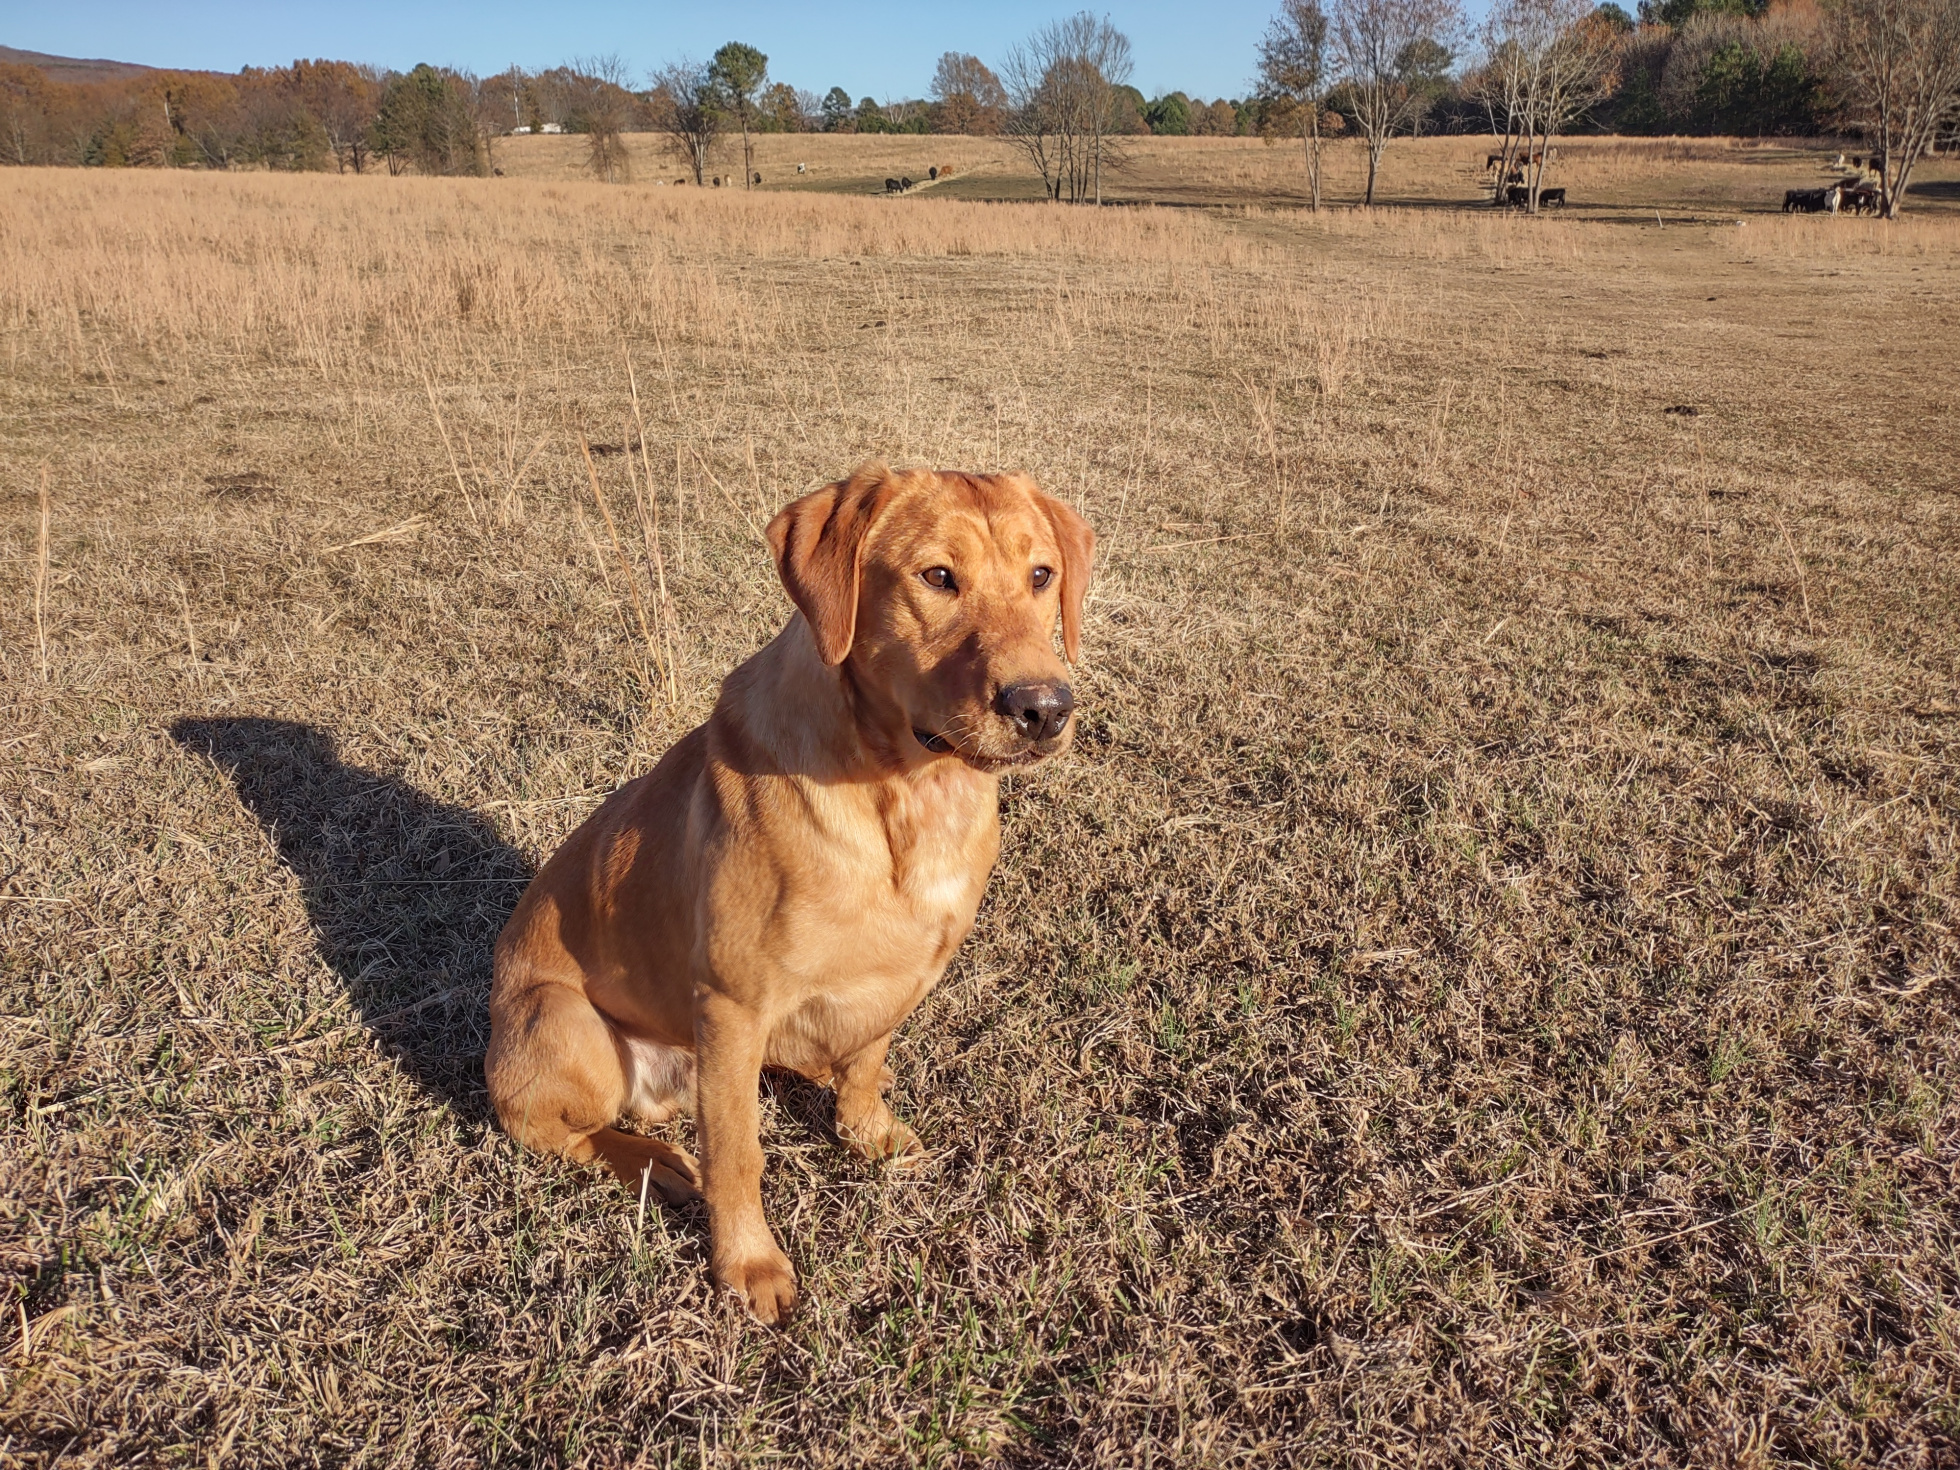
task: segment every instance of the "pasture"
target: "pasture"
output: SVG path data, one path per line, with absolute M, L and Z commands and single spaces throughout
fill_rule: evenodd
M 1569 217 L 1636 222 L 1778 212 L 1785 189 L 1818 187 L 1848 172 L 1833 167 L 1840 149 L 1817 140 L 1582 137 L 1558 140 L 1546 184 L 1569 187 Z M 926 182 L 930 168 L 951 166 L 952 179 L 932 182 L 920 196 L 1020 202 L 1041 200 L 1041 185 L 1012 141 L 998 138 L 886 135 L 764 134 L 754 138 L 762 191 L 878 194 L 892 176 Z M 1308 202 L 1303 146 L 1297 139 L 1146 137 L 1121 139 L 1118 162 L 1105 179 L 1106 201 L 1183 206 L 1300 208 Z M 1483 165 L 1501 139 L 1454 136 L 1394 141 L 1385 154 L 1377 202 L 1412 208 L 1463 209 L 1487 202 L 1491 176 Z M 576 136 L 501 137 L 493 145 L 494 162 L 509 178 L 561 182 L 588 178 L 586 141 Z M 1960 158 L 1922 160 L 1912 177 L 1909 212 L 1960 217 Z M 1325 143 L 1323 200 L 1336 205 L 1358 202 L 1365 184 L 1365 153 L 1360 139 L 1346 136 Z M 658 135 L 627 135 L 628 164 L 639 183 L 664 190 L 687 175 Z M 739 187 L 741 156 L 737 139 L 717 149 L 715 170 Z
M 0 1273 L 0 1460 L 25 1465 L 1953 1465 L 1960 1446 L 1960 223 L 1945 204 L 1895 222 L 1747 214 L 1816 159 L 1709 158 L 1656 225 L 1657 147 L 1595 158 L 1617 222 L 1443 210 L 1118 209 L 614 186 L 543 177 L 459 180 L 5 170 L 0 183 Z M 758 531 L 773 507 L 870 457 L 1033 474 L 1099 527 L 1073 754 L 1006 787 L 1004 850 L 973 938 L 893 1047 L 894 1103 L 932 1153 L 909 1175 L 858 1165 L 835 1146 L 819 1089 L 767 1082 L 765 1200 L 804 1289 L 789 1329 L 765 1331 L 708 1286 L 702 1217 L 639 1202 L 596 1172 L 519 1154 L 490 1120 L 480 1078 L 489 945 L 529 871 L 608 793 L 708 712 L 720 678 L 788 616 Z M 1451 196 L 1456 139 L 1390 150 L 1389 197 Z M 1254 141 L 1189 149 L 1252 169 L 1298 156 Z M 547 173 L 561 138 L 498 145 Z M 865 139 L 831 179 L 889 172 Z

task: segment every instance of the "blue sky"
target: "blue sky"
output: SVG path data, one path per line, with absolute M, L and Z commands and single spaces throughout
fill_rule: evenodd
M 768 53 L 772 77 L 820 92 L 839 84 L 855 96 L 924 96 L 938 56 L 946 50 L 971 51 L 990 63 L 1035 26 L 1081 6 L 1062 0 L 940 5 L 872 0 L 845 6 L 763 0 L 708 6 L 563 0 L 485 0 L 472 4 L 363 0 L 290 5 L 282 0 L 139 0 L 0 0 L 0 44 L 55 54 L 224 71 L 321 55 L 403 69 L 423 60 L 489 73 L 515 63 L 532 69 L 586 54 L 616 51 L 639 73 L 684 55 L 704 57 L 730 38 L 744 40 Z M 1135 83 L 1150 96 L 1175 88 L 1206 98 L 1243 95 L 1255 67 L 1254 48 L 1278 0 L 1137 0 L 1099 7 L 1131 37 L 1136 55 Z

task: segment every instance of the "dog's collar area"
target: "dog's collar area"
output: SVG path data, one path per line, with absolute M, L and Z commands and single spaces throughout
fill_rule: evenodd
M 942 735 L 934 734 L 914 728 L 913 733 L 918 743 L 932 753 L 950 753 L 953 745 Z

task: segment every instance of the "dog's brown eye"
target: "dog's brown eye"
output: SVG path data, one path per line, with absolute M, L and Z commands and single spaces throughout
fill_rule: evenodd
M 921 575 L 924 581 L 933 588 L 950 591 L 956 590 L 956 585 L 951 571 L 941 565 L 927 569 Z
M 1053 569 L 1043 566 L 1034 569 L 1031 578 L 1033 588 L 1038 591 L 1048 586 L 1053 577 Z

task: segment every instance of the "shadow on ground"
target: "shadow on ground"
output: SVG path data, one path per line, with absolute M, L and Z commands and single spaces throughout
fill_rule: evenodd
M 331 735 L 305 723 L 258 717 L 179 720 L 170 732 L 190 752 L 209 757 L 229 779 L 299 880 L 322 957 L 340 978 L 363 1022 L 420 1085 L 469 1114 L 488 1116 L 481 1066 L 487 1035 L 491 950 L 497 935 L 531 875 L 530 865 L 477 815 L 420 794 L 401 780 L 340 763 Z

